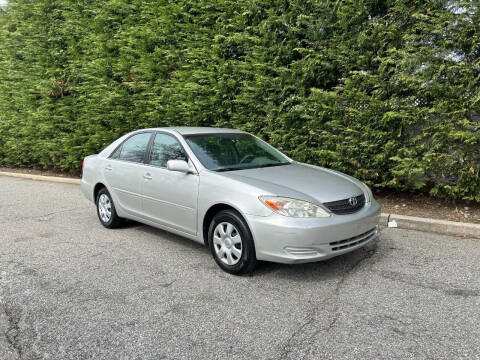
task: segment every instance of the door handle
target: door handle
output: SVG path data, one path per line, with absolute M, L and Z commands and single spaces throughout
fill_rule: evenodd
M 114 170 L 112 169 L 114 168 L 110 165 L 107 165 L 105 168 L 105 170 L 110 171 Z
M 144 179 L 150 181 L 148 180 L 152 180 L 152 177 L 150 173 L 145 173 L 143 176 Z

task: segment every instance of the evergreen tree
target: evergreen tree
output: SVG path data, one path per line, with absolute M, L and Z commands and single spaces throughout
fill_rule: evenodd
M 123 133 L 143 127 L 186 125 L 234 127 L 256 133 L 297 160 L 334 168 L 357 177 L 378 188 L 429 191 L 435 195 L 480 201 L 480 5 L 477 1 L 347 0 L 338 1 L 316 0 L 201 0 L 12 0 L 0 13 L 0 165 L 49 168 L 77 171 L 84 156 L 98 151 Z

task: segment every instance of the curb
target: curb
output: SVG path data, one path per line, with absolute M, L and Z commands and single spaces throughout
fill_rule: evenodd
M 40 181 L 45 181 L 62 183 L 66 183 L 78 185 L 80 184 L 80 179 L 78 179 L 63 177 L 47 176 L 31 174 L 20 173 L 8 172 L 1 172 L 0 170 L 0 176 L 5 176 L 19 178 Z
M 396 220 L 397 228 L 413 230 L 457 236 L 467 237 L 480 239 L 480 224 L 458 222 L 434 219 L 417 217 L 402 215 L 382 213 L 380 220 L 380 225 L 387 228 L 389 221 Z M 66 183 L 78 185 L 80 184 L 80 179 L 38 175 L 21 173 L 5 172 L 0 172 L 0 176 L 6 176 L 41 181 L 45 181 L 61 183 Z
M 448 235 L 459 236 L 470 238 L 475 238 L 480 239 L 480 224 L 458 222 L 443 220 L 417 217 L 402 215 L 381 213 L 380 225 L 387 228 L 389 221 L 395 220 L 398 228 L 421 231 L 432 233 L 436 233 Z

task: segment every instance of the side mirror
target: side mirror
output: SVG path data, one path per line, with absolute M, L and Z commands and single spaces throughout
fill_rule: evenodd
M 191 173 L 195 173 L 195 170 L 189 166 L 189 165 L 186 161 L 182 160 L 169 160 L 167 163 L 167 169 L 171 171 L 175 171 L 184 173 L 186 174 Z

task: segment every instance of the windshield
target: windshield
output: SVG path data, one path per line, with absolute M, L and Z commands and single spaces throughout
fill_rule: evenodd
M 289 164 L 288 159 L 275 149 L 251 135 L 247 134 L 232 134 L 224 133 L 222 134 L 207 134 L 186 136 L 185 138 L 190 147 L 200 161 L 207 169 L 215 171 L 227 171 L 256 168 L 283 165 Z

